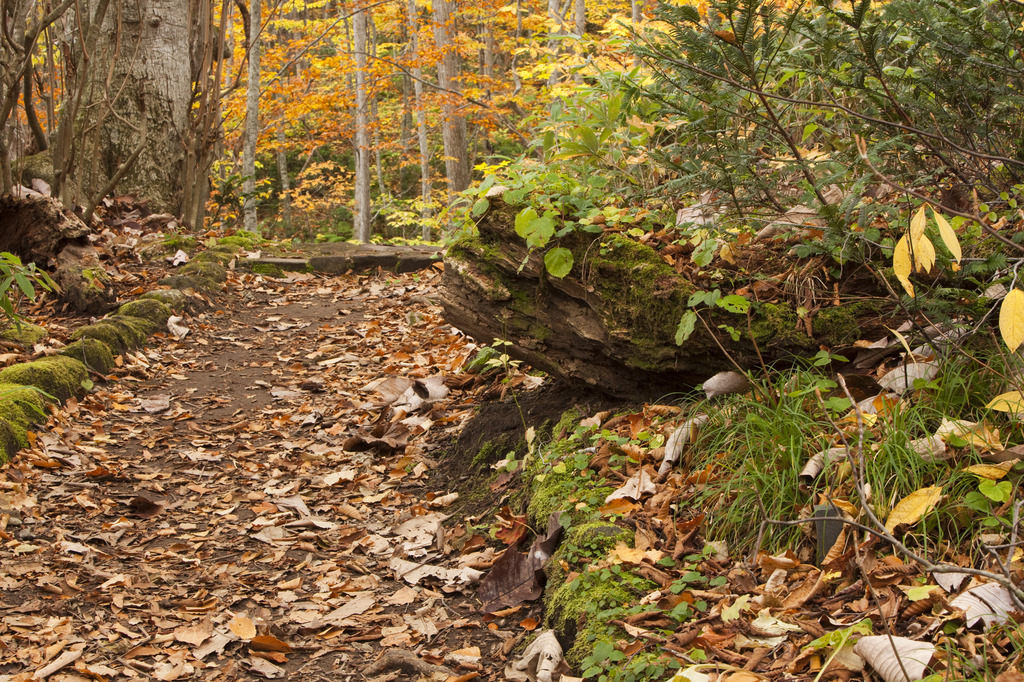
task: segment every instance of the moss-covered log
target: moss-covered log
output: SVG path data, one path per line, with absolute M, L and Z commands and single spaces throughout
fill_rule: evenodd
M 783 302 L 752 304 L 749 318 L 717 308 L 703 310 L 691 337 L 679 346 L 675 341 L 678 326 L 692 293 L 699 289 L 674 270 L 652 249 L 618 233 L 589 234 L 580 232 L 561 238 L 557 245 L 571 249 L 575 260 L 570 273 L 560 280 L 545 272 L 542 251 L 529 253 L 524 242 L 514 231 L 516 209 L 495 196 L 478 225 L 478 234 L 457 240 L 447 251 L 441 294 L 447 320 L 482 344 L 491 344 L 496 338 L 509 342 L 508 354 L 545 371 L 619 397 L 648 398 L 686 390 L 721 370 L 734 369 L 734 362 L 747 368 L 784 358 L 813 355 L 822 344 L 832 347 L 853 342 L 861 331 L 855 311 L 844 308 L 829 312 L 831 323 L 818 316 L 809 335 L 795 305 Z M 877 316 L 878 310 L 862 311 Z

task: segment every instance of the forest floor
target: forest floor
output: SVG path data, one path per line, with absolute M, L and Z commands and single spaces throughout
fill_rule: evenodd
M 498 395 L 498 385 L 457 388 L 416 408 L 411 381 L 453 375 L 476 350 L 467 339 L 443 322 L 433 291 L 440 274 L 437 268 L 419 273 L 317 277 L 297 273 L 279 281 L 234 272 L 208 311 L 186 318 L 192 332 L 180 342 L 161 334 L 146 348 L 123 355 L 118 379 L 61 408 L 27 448 L 0 471 L 4 539 L 0 577 L 0 679 L 210 679 L 285 678 L 305 680 L 495 678 L 512 648 L 536 622 L 523 610 L 513 618 L 482 617 L 469 578 L 492 565 L 495 555 L 464 521 L 444 523 L 463 467 L 441 466 L 441 458 L 483 397 Z M 81 321 L 46 318 L 52 332 Z M 148 271 L 127 276 L 129 286 L 144 286 Z M 411 572 L 424 565 L 434 578 Z

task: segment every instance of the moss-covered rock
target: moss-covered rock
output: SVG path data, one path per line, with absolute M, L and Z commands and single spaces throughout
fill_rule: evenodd
M 142 318 L 149 321 L 158 327 L 164 327 L 168 319 L 172 314 L 171 308 L 158 300 L 151 298 L 141 298 L 141 299 L 124 303 L 118 310 L 118 315 Z
M 27 348 L 43 340 L 48 334 L 47 330 L 43 327 L 25 322 L 13 323 L 0 333 L 0 339 L 18 344 Z
M 46 417 L 46 409 L 47 399 L 37 390 L 29 386 L 10 383 L 0 383 L 0 415 L 6 420 L 25 427 L 44 421 Z
M 221 283 L 227 280 L 227 272 L 225 267 L 217 263 L 200 261 L 193 261 L 181 267 L 180 272 L 184 275 L 199 277 L 215 283 Z
M 245 231 L 241 231 L 233 235 L 224 237 L 217 240 L 218 245 L 235 247 L 242 249 L 252 250 L 256 247 L 260 240 L 257 236 L 250 232 Z
M 198 254 L 192 258 L 192 262 L 205 262 L 214 263 L 225 266 L 236 257 L 233 250 L 223 250 L 219 248 L 212 248 Z
M 107 373 L 114 365 L 113 352 L 107 344 L 95 338 L 85 337 L 68 344 L 59 354 L 73 358 L 83 363 L 87 368 L 100 373 Z
M 17 384 L 24 386 L 33 386 L 61 401 L 83 392 L 83 383 L 89 376 L 88 370 L 82 362 L 66 356 L 59 355 L 40 359 L 35 361 L 13 365 L 0 371 L 0 383 Z
M 63 291 L 62 297 L 76 310 L 93 314 L 101 314 L 109 310 L 115 298 L 112 281 L 108 273 L 101 267 L 83 267 L 78 264 L 70 264 L 60 268 L 55 275 L 55 279 Z
M 281 267 L 272 263 L 258 262 L 250 262 L 248 265 L 248 269 L 253 273 L 275 278 L 282 278 L 286 275 Z
M 151 291 L 141 295 L 140 299 L 145 300 L 149 299 L 158 301 L 166 306 L 174 313 L 181 313 L 190 308 L 192 299 L 182 291 L 178 289 L 160 289 Z
M 114 351 L 122 352 L 142 346 L 146 341 L 147 332 L 128 321 L 135 320 L 145 323 L 141 318 L 115 317 L 101 320 L 94 324 L 84 326 L 76 330 L 72 335 L 72 340 L 91 338 L 101 341 Z
M 179 250 L 189 253 L 193 253 L 197 247 L 198 241 L 194 236 L 171 235 L 161 240 L 145 244 L 139 248 L 138 252 L 144 260 L 154 260 L 173 255 Z

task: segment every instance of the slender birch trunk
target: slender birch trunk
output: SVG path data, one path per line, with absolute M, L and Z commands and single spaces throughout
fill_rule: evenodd
M 254 232 L 258 231 L 256 199 L 256 155 L 259 130 L 260 50 L 261 9 L 262 0 L 251 0 L 250 13 L 250 44 L 248 54 L 248 71 L 245 126 L 243 145 L 243 165 L 244 223 L 245 229 Z
M 371 205 L 370 200 L 370 140 L 368 120 L 368 101 L 366 87 L 367 59 L 367 9 L 357 10 L 353 18 L 354 52 L 356 65 L 355 76 L 356 107 L 355 116 L 355 197 L 354 236 L 356 240 L 367 243 L 370 239 Z

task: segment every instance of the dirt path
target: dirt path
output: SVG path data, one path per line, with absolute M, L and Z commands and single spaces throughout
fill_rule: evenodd
M 420 407 L 386 402 L 413 380 L 454 372 L 473 349 L 445 323 L 431 300 L 436 271 L 421 274 L 311 278 L 282 283 L 236 282 L 211 311 L 188 319 L 192 332 L 181 342 L 164 339 L 123 358 L 122 378 L 65 407 L 27 450 L 0 472 L 0 563 L 0 680 L 40 679 L 123 679 L 416 679 L 425 674 L 494 676 L 519 633 L 482 622 L 471 593 L 458 582 L 488 562 L 488 554 L 459 556 L 463 526 L 441 527 L 450 490 L 430 478 L 440 446 L 451 441 L 469 415 L 471 404 L 458 390 Z M 447 579 L 394 580 L 409 567 L 396 559 L 452 569 Z M 415 667 L 402 652 L 416 652 Z

